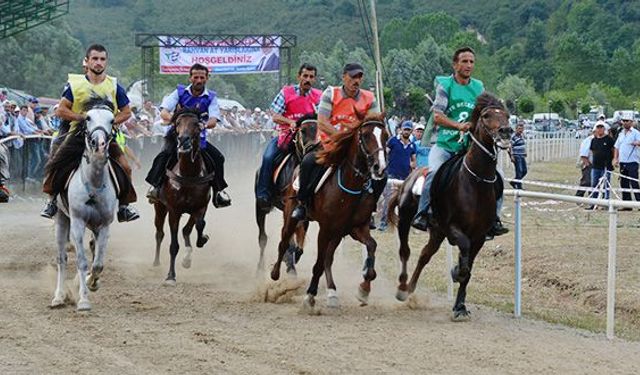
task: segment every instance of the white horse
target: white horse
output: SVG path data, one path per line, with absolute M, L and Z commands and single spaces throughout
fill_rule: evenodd
M 94 99 L 87 105 L 86 132 L 84 138 L 85 147 L 81 163 L 72 175 L 68 187 L 68 203 L 63 199 L 58 200 L 58 212 L 56 222 L 56 236 L 58 248 L 57 267 L 58 271 L 57 284 L 51 307 L 59 307 L 65 305 L 64 284 L 67 259 L 66 249 L 69 239 L 75 247 L 79 286 L 79 298 L 76 305 L 78 311 L 86 311 L 92 309 L 88 296 L 88 289 L 95 292 L 99 287 L 98 280 L 103 267 L 110 226 L 113 220 L 117 204 L 116 190 L 110 180 L 108 168 L 108 150 L 114 117 L 112 110 L 114 104 L 102 99 Z M 83 239 L 86 227 L 93 233 L 95 248 L 93 248 L 93 261 L 91 272 L 88 272 L 88 266 Z

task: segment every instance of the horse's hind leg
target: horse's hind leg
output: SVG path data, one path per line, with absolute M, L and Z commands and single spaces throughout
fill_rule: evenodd
M 189 218 L 186 224 L 183 228 L 182 232 L 185 246 L 185 255 L 182 262 L 182 266 L 187 269 L 191 267 L 191 255 L 193 250 L 191 245 L 190 236 L 194 226 L 196 222 L 196 217 L 193 213 Z
M 440 245 L 443 241 L 445 237 L 444 233 L 439 230 L 432 228 L 430 231 L 430 237 L 428 242 L 423 248 L 420 255 L 408 286 L 408 292 L 412 293 L 415 291 L 418 280 L 423 269 L 430 260 L 433 255 L 438 251 Z
M 400 301 L 405 301 L 409 295 L 407 283 L 408 276 L 407 267 L 407 263 L 410 256 L 410 249 L 408 239 L 411 226 L 410 227 L 410 222 L 413 215 L 403 214 L 401 207 L 400 216 L 397 231 L 400 245 L 399 248 L 399 256 L 401 263 L 401 271 L 399 277 L 399 285 L 396 294 L 396 298 Z
M 352 238 L 364 244 L 367 250 L 367 256 L 364 262 L 362 274 L 363 274 L 363 281 L 359 286 L 357 297 L 360 302 L 364 305 L 368 304 L 368 298 L 371 288 L 371 282 L 376 278 L 375 263 L 375 255 L 377 244 L 375 240 L 371 237 L 368 223 L 360 227 L 354 228 L 351 234 Z
M 107 224 L 107 226 L 103 226 L 100 230 L 95 233 L 95 245 L 94 245 L 97 249 L 94 258 L 91 272 L 88 278 L 87 282 L 89 290 L 96 292 L 99 288 L 99 283 L 98 283 L 100 275 L 104 267 L 104 256 L 105 258 L 107 244 L 110 233 L 110 228 Z
M 175 261 L 179 250 L 178 235 L 180 215 L 173 212 L 169 213 L 169 225 L 171 234 L 170 255 L 170 260 L 169 271 L 167 277 L 165 281 L 165 285 L 170 286 L 175 286 L 176 282 Z
M 65 302 L 64 284 L 66 271 L 67 259 L 67 253 L 66 248 L 68 243 L 70 224 L 68 217 L 60 212 L 56 217 L 56 240 L 58 249 L 57 262 L 57 276 L 56 287 L 53 299 L 50 306 L 53 308 L 64 306 Z
M 197 237 L 196 245 L 198 248 L 202 248 L 208 241 L 209 240 L 209 236 L 203 233 L 206 223 L 205 219 L 204 219 L 206 212 L 206 206 L 205 208 L 196 221 L 196 225 L 195 223 L 198 239 Z
M 78 273 L 79 289 L 79 298 L 77 304 L 77 311 L 86 311 L 91 310 L 91 305 L 88 296 L 88 289 L 86 283 L 88 268 L 87 259 L 85 253 L 84 242 L 85 223 L 79 220 L 75 220 L 71 219 L 70 235 L 76 249 L 76 260 Z
M 160 250 L 163 238 L 164 238 L 164 233 L 163 229 L 165 220 L 167 213 L 166 207 L 160 203 L 154 204 L 155 213 L 155 217 L 154 222 L 156 230 L 155 236 L 156 244 L 155 256 L 153 264 L 155 266 L 160 266 Z
M 268 237 L 265 230 L 265 224 L 267 212 L 259 207 L 256 200 L 255 208 L 256 220 L 259 231 L 258 239 L 260 251 L 259 262 L 258 260 L 257 270 L 258 272 L 264 270 L 264 251 L 266 247 L 267 243 Z

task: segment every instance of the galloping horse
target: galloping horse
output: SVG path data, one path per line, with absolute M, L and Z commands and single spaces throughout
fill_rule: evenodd
M 324 272 L 327 279 L 328 307 L 338 307 L 338 299 L 331 269 L 336 248 L 344 236 L 348 235 L 367 246 L 367 257 L 364 263 L 363 275 L 364 281 L 359 285 L 358 298 L 363 304 L 367 303 L 372 281 L 376 278 L 375 261 L 376 241 L 371 237 L 369 225 L 371 213 L 375 210 L 377 201 L 386 181 L 386 143 L 389 136 L 384 123 L 384 114 L 366 118 L 354 126 L 331 137 L 333 147 L 327 147 L 318 153 L 318 161 L 325 166 L 333 166 L 334 170 L 331 176 L 314 196 L 308 212 L 308 217 L 318 222 L 319 226 L 317 259 L 313 269 L 313 275 L 304 300 L 304 307 L 314 309 L 319 280 Z M 271 277 L 274 281 L 279 279 L 281 262 L 289 244 L 289 240 L 298 225 L 303 225 L 290 217 L 295 205 L 295 200 L 285 200 L 284 222 L 277 260 L 272 269 Z M 289 187 L 287 195 L 294 195 L 293 187 Z
M 267 214 L 271 211 L 273 207 L 283 210 L 285 204 L 284 199 L 286 191 L 293 181 L 294 170 L 300 163 L 305 153 L 311 149 L 316 145 L 317 119 L 315 115 L 303 117 L 297 121 L 293 145 L 296 151 L 288 153 L 282 160 L 276 160 L 276 165 L 280 165 L 279 172 L 276 172 L 275 188 L 272 194 L 270 207 L 259 206 L 257 199 L 255 206 L 256 220 L 259 230 L 259 236 L 260 256 L 258 266 L 258 270 L 264 269 L 264 250 L 266 246 L 268 238 L 265 231 L 265 219 Z M 308 223 L 304 225 L 296 228 L 296 243 L 292 245 L 285 260 L 288 272 L 295 273 L 295 264 L 301 255 L 303 251 L 304 240 Z M 255 187 L 257 188 L 259 169 L 256 173 Z
M 200 150 L 200 138 L 201 126 L 199 114 L 196 110 L 186 108 L 175 112 L 171 121 L 175 127 L 175 131 L 170 131 L 165 138 L 165 146 L 177 151 L 177 162 L 171 169 L 167 169 L 166 173 L 169 178 L 164 181 L 159 193 L 159 200 L 155 205 L 156 249 L 154 262 L 155 266 L 159 265 L 159 257 L 160 247 L 164 236 L 163 227 L 168 212 L 169 216 L 169 225 L 171 233 L 170 256 L 170 265 L 165 284 L 171 286 L 176 285 L 175 260 L 179 250 L 178 237 L 179 222 L 182 214 L 190 214 L 189 220 L 182 230 L 186 251 L 182 264 L 184 268 L 189 268 L 191 264 L 191 256 L 192 250 L 190 236 L 195 224 L 198 236 L 196 246 L 201 249 L 210 238 L 202 233 L 206 224 L 204 219 L 210 198 L 210 182 L 214 176 L 213 172 L 206 175 L 202 154 Z
M 96 98 L 89 101 L 84 108 L 87 116 L 85 121 L 79 123 L 77 133 L 68 135 L 67 142 L 73 142 L 67 150 L 59 149 L 48 168 L 56 169 L 66 164 L 79 163 L 74 157 L 83 146 L 84 150 L 80 164 L 71 177 L 66 192 L 62 193 L 57 203 L 59 209 L 56 219 L 56 237 L 58 248 L 57 266 L 58 272 L 56 289 L 50 307 L 59 307 L 65 305 L 64 284 L 67 259 L 66 246 L 70 239 L 75 247 L 79 284 L 79 298 L 77 304 L 77 311 L 91 310 L 91 304 L 88 298 L 88 290 L 97 291 L 99 287 L 98 280 L 103 268 L 110 227 L 117 205 L 116 189 L 110 181 L 108 161 L 108 150 L 111 138 L 114 116 L 112 102 L 102 98 Z M 94 238 L 91 243 L 93 255 L 93 264 L 89 274 L 83 239 L 86 227 L 91 230 Z M 97 253 L 93 246 L 97 246 Z
M 457 245 L 460 250 L 458 264 L 450 271 L 454 281 L 460 283 L 453 311 L 453 320 L 468 320 L 469 313 L 465 306 L 466 288 L 469 282 L 474 260 L 484 243 L 487 233 L 495 221 L 496 215 L 496 202 L 502 193 L 502 184 L 496 169 L 498 148 L 504 149 L 509 146 L 512 130 L 508 123 L 509 114 L 500 101 L 489 93 L 484 93 L 478 97 L 471 118 L 471 126 L 469 133 L 472 142 L 470 147 L 466 153 L 455 156 L 440 167 L 436 173 L 431 190 L 432 194 L 433 223 L 428 242 L 423 248 L 408 286 L 406 265 L 410 252 L 407 240 L 410 222 L 417 208 L 417 202 L 410 189 L 416 179 L 415 174 L 410 176 L 397 194 L 393 197 L 388 210 L 390 221 L 395 224 L 398 220 L 394 210 L 398 206 L 400 214 L 399 234 L 401 245 L 399 250 L 402 266 L 396 298 L 403 301 L 415 290 L 421 271 L 438 249 L 445 238 L 453 245 Z

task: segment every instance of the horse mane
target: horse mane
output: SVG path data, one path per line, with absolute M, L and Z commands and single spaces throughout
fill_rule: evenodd
M 368 122 L 373 121 L 384 123 L 385 115 L 384 113 L 377 113 L 362 117 L 358 114 L 357 114 L 360 119 L 360 122 L 355 122 L 349 125 L 345 125 L 346 130 L 338 132 L 333 135 L 329 138 L 334 145 L 331 149 L 323 149 L 317 153 L 317 162 L 320 164 L 325 166 L 336 165 L 345 160 L 353 138 L 362 125 Z
M 178 108 L 174 113 L 170 121 L 172 123 L 171 124 L 175 125 L 175 122 L 180 115 L 186 114 L 195 115 L 199 119 L 201 114 L 200 111 L 195 108 L 189 107 Z
M 481 95 L 477 97 L 475 106 L 471 116 L 471 122 L 473 130 L 478 122 L 480 118 L 482 111 L 486 108 L 495 108 L 500 109 L 506 112 L 507 111 L 503 104 L 497 97 L 490 93 L 485 91 Z
M 112 112 L 115 109 L 114 104 L 107 97 L 93 96 L 87 101 L 87 102 L 83 104 L 83 112 L 87 112 L 92 109 L 99 106 L 105 106 L 109 108 Z

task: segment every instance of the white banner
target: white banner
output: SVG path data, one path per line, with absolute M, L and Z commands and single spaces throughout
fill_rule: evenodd
M 196 63 L 207 66 L 212 74 L 241 74 L 271 72 L 279 72 L 280 64 L 280 55 L 279 50 L 280 38 L 268 38 L 275 42 L 269 47 L 261 47 L 259 42 L 261 38 L 257 37 L 251 37 L 242 42 L 243 47 L 230 47 L 229 42 L 222 40 L 213 40 L 198 44 L 188 39 L 180 39 L 180 44 L 187 47 L 176 47 L 172 48 L 160 47 L 159 52 L 161 74 L 188 74 L 191 66 Z

